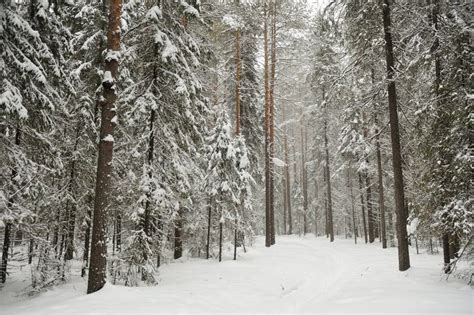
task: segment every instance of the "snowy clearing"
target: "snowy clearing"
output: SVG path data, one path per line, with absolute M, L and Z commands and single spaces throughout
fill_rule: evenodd
M 356 313 L 473 314 L 473 289 L 453 277 L 448 280 L 441 272 L 441 256 L 411 253 L 412 267 L 406 272 L 397 271 L 397 248 L 381 249 L 378 242 L 371 245 L 360 244 L 354 245 L 352 240 L 337 239 L 332 245 L 323 237 L 318 238 L 308 235 L 305 239 L 294 236 L 278 237 L 276 246 L 264 249 L 263 238 L 259 238 L 247 254 L 240 253 L 237 262 L 232 261 L 229 253 L 221 264 L 215 260 L 183 259 L 162 267 L 160 273 L 160 285 L 153 287 L 126 287 L 107 284 L 105 288 L 94 294 L 86 295 L 86 281 L 76 277 L 70 283 L 59 286 L 34 298 L 4 292 L 0 296 L 0 315 L 25 314 L 124 314 L 189 313 L 269 313 Z

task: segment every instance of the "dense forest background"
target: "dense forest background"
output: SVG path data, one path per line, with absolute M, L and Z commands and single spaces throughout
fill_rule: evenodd
M 382 247 L 399 246 L 400 271 L 409 268 L 408 241 L 433 253 L 443 247 L 446 273 L 454 270 L 459 259 L 472 260 L 473 66 L 472 2 L 449 0 L 418 0 L 330 1 L 318 2 L 294 1 L 48 0 L 0 0 L 0 226 L 3 242 L 0 276 L 2 284 L 19 271 L 12 262 L 34 264 L 31 283 L 35 291 L 68 279 L 71 268 L 81 268 L 83 276 L 89 276 L 89 293 L 100 289 L 108 276 L 110 282 L 134 286 L 142 282 L 154 284 L 159 265 L 186 256 L 222 259 L 222 251 L 246 250 L 258 235 L 266 234 L 266 246 L 278 245 L 278 234 L 310 234 L 353 238 L 355 242 L 380 242 Z

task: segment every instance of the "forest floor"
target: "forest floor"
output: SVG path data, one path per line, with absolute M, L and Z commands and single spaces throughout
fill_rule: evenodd
M 96 294 L 86 295 L 86 281 L 77 276 L 66 283 L 32 298 L 18 292 L 14 293 L 7 285 L 0 293 L 0 315 L 27 314 L 122 314 L 195 313 L 333 313 L 474 314 L 473 289 L 454 277 L 447 279 L 441 271 L 441 256 L 411 252 L 411 268 L 404 273 L 397 270 L 397 248 L 382 249 L 379 242 L 372 244 L 354 244 L 352 240 L 338 239 L 332 244 L 324 237 L 308 236 L 304 238 L 293 236 L 278 237 L 276 246 L 269 248 L 263 247 L 263 238 L 257 238 L 256 243 L 246 254 L 240 253 L 237 261 L 232 261 L 230 251 L 223 261 L 183 258 L 160 268 L 159 285 L 151 287 L 130 287 L 107 285 Z M 11 287 L 20 288 L 19 284 L 12 283 Z

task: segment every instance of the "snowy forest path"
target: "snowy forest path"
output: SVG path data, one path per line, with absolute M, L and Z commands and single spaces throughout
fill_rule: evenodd
M 219 313 L 225 312 L 244 313 L 402 313 L 472 314 L 472 289 L 457 279 L 446 281 L 441 271 L 441 260 L 439 256 L 412 253 L 412 268 L 405 272 L 398 272 L 396 248 L 382 249 L 379 243 L 355 245 L 352 240 L 337 239 L 332 244 L 324 237 L 315 238 L 313 234 L 302 237 L 294 236 L 278 236 L 276 245 L 269 248 L 264 248 L 264 239 L 259 237 L 247 253 L 239 252 L 238 261 L 232 261 L 232 245 L 227 243 L 223 262 L 219 263 L 214 259 L 182 258 L 160 268 L 160 284 L 152 287 L 126 287 L 108 284 L 97 293 L 86 295 L 86 281 L 77 276 L 66 283 L 29 300 L 23 296 L 8 302 L 0 297 L 0 315 L 27 314 L 100 314 Z

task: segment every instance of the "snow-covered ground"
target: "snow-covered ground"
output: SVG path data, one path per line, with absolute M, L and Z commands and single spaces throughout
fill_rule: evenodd
M 86 281 L 78 278 L 33 298 L 0 291 L 0 315 L 21 314 L 125 314 L 188 313 L 334 313 L 473 314 L 473 289 L 453 277 L 448 280 L 441 272 L 441 256 L 411 253 L 411 268 L 405 272 L 397 271 L 397 253 L 395 248 L 381 249 L 379 243 L 354 245 L 350 240 L 337 239 L 333 244 L 325 238 L 288 236 L 277 238 L 277 246 L 265 248 L 261 237 L 246 255 L 241 253 L 237 261 L 232 261 L 229 255 L 221 264 L 214 260 L 184 259 L 162 267 L 160 271 L 160 285 L 152 287 L 128 287 L 108 285 L 97 293 L 86 296 Z

